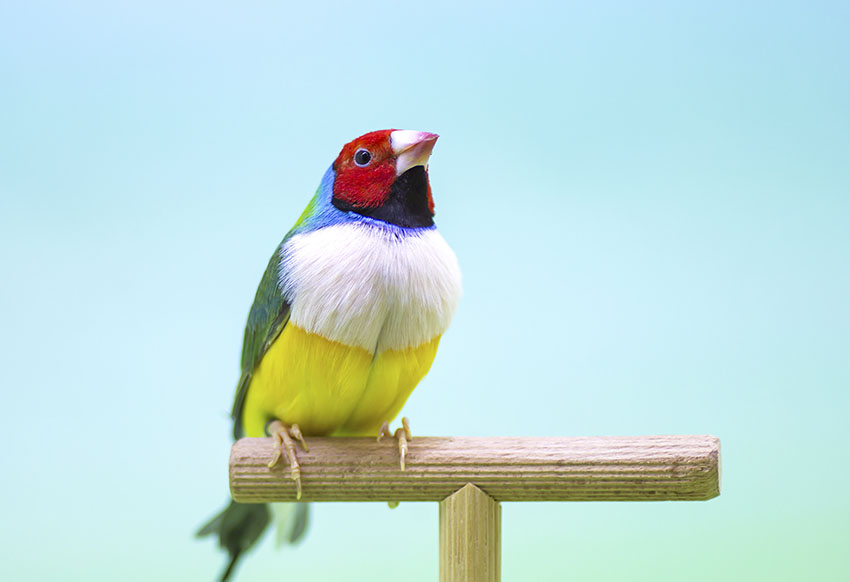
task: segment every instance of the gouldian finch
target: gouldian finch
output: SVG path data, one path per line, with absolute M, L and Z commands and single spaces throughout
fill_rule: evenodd
M 406 130 L 385 130 L 368 133 L 346 144 L 324 176 L 314 197 L 275 251 L 260 282 L 245 328 L 239 381 L 232 411 L 234 438 L 273 436 L 274 449 L 270 451 L 270 468 L 286 457 L 300 497 L 301 485 L 296 446 L 307 447 L 305 437 L 333 435 L 380 436 L 388 434 L 388 426 L 432 365 L 441 337 L 447 329 L 461 296 L 460 270 L 455 255 L 436 228 L 427 164 L 438 136 L 432 133 Z M 266 505 L 231 504 L 197 533 L 203 535 L 218 534 L 220 545 L 229 552 L 229 562 L 220 579 L 228 580 L 240 556 L 257 541 L 272 518 Z M 282 536 L 292 543 L 303 534 L 307 520 L 307 504 L 281 504 L 290 518 Z M 402 470 L 409 431 L 406 419 L 397 433 Z

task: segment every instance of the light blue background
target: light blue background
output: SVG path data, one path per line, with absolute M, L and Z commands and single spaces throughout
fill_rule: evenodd
M 324 3 L 6 2 L 0 3 L 0 363 L 3 390 L 0 578 L 7 580 L 212 580 L 224 562 L 212 541 L 193 541 L 194 529 L 227 499 L 228 418 L 245 316 L 268 258 L 345 142 L 369 130 L 395 126 L 441 133 L 430 168 L 439 226 L 461 261 L 466 295 L 434 366 L 405 407 L 417 435 L 568 435 L 712 433 L 723 441 L 723 494 L 709 503 L 505 504 L 503 511 L 503 580 L 845 580 L 850 578 L 850 427 L 850 9 L 842 2 L 586 3 Z M 237 580 L 437 580 L 437 507 L 432 504 L 332 504 L 318 506 L 305 544 L 275 552 L 270 538 L 246 560 Z

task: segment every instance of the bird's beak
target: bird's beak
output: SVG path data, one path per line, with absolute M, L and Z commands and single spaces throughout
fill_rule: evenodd
M 417 166 L 426 167 L 433 148 L 439 136 L 433 133 L 409 130 L 395 130 L 390 135 L 390 142 L 393 152 L 397 159 L 396 164 L 396 173 L 398 177 L 411 168 Z

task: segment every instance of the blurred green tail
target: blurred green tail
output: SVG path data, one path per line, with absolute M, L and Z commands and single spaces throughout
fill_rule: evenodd
M 227 507 L 208 522 L 196 533 L 196 537 L 204 537 L 210 535 L 218 536 L 220 546 L 229 553 L 229 561 L 219 580 L 223 582 L 229 580 L 241 555 L 249 550 L 259 540 L 271 520 L 271 511 L 267 504 L 244 504 L 231 501 Z M 297 504 L 294 512 L 287 512 L 293 519 L 286 519 L 287 523 L 278 523 L 279 533 L 288 532 L 280 537 L 288 543 L 293 543 L 301 537 L 306 529 L 308 514 L 308 504 Z

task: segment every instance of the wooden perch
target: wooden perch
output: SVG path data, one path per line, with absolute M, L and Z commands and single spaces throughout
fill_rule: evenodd
M 680 436 L 606 437 L 416 437 L 410 440 L 406 471 L 400 471 L 397 445 L 392 438 L 379 443 L 373 438 L 307 438 L 309 453 L 298 448 L 303 488 L 302 501 L 441 501 L 471 483 L 496 501 L 627 501 L 706 500 L 719 495 L 719 440 L 713 436 L 686 435 Z M 296 501 L 296 489 L 285 460 L 272 470 L 267 466 L 272 454 L 271 438 L 243 438 L 233 445 L 230 458 L 230 486 L 233 499 L 244 503 Z

